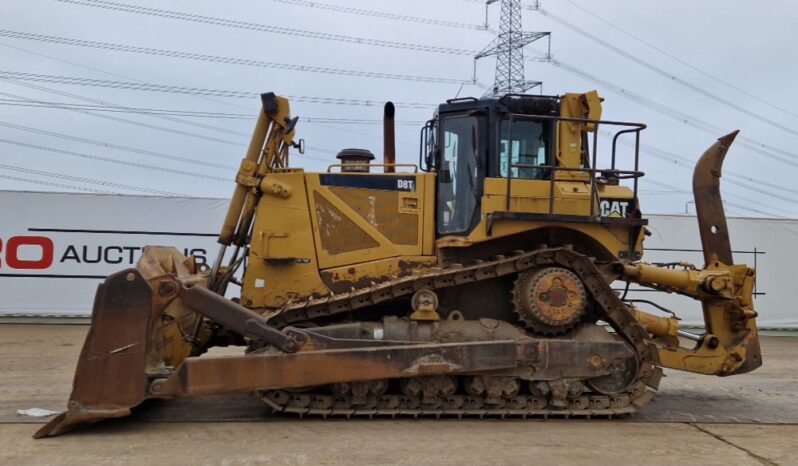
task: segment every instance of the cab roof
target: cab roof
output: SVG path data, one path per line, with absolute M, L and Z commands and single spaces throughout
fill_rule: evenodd
M 560 96 L 549 96 L 525 94 L 508 94 L 500 97 L 484 97 L 480 98 L 468 97 L 450 99 L 439 105 L 435 112 L 436 116 L 448 113 L 460 113 L 472 110 L 487 111 L 498 113 L 514 113 L 531 115 L 559 116 Z

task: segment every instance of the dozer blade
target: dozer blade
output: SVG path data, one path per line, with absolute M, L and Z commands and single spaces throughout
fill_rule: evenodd
M 198 323 L 204 317 L 238 335 L 258 339 L 286 353 L 295 352 L 301 343 L 300 336 L 285 334 L 267 325 L 266 319 L 256 313 L 220 296 L 206 288 L 207 274 L 198 273 L 194 259 L 183 256 L 177 249 L 169 247 L 146 247 L 136 267 L 111 275 L 99 286 L 95 299 L 91 325 L 78 362 L 67 410 L 47 424 L 35 434 L 36 438 L 58 435 L 81 425 L 93 423 L 104 419 L 128 416 L 133 408 L 148 398 L 161 397 L 150 392 L 152 380 L 165 377 L 190 356 L 200 352 L 211 331 Z
M 110 276 L 98 288 L 92 314 L 92 323 L 79 359 L 67 411 L 52 420 L 34 434 L 35 438 L 58 435 L 73 429 L 77 426 L 91 423 L 104 419 L 127 416 L 132 408 L 143 401 L 148 377 L 146 372 L 147 336 L 151 327 L 152 291 L 148 283 L 136 269 L 128 269 Z
M 58 435 L 81 425 L 129 415 L 132 409 L 146 399 L 149 379 L 170 366 L 176 365 L 191 353 L 194 345 L 185 338 L 198 316 L 184 306 L 178 295 L 181 283 L 204 283 L 205 276 L 197 273 L 196 260 L 183 256 L 176 248 L 147 246 L 134 269 L 128 269 L 111 275 L 97 288 L 90 327 L 80 355 L 66 412 L 55 418 L 35 434 L 36 438 Z

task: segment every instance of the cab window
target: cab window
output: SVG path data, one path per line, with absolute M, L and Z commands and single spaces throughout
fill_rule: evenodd
M 437 226 L 440 234 L 464 233 L 469 229 L 478 202 L 477 121 L 477 117 L 450 117 L 443 120 L 441 128 L 441 158 L 438 173 Z
M 534 165 L 549 165 L 548 148 L 549 137 L 546 125 L 541 122 L 518 120 L 512 122 L 512 133 L 510 129 L 511 125 L 509 120 L 505 119 L 500 122 L 499 153 L 499 172 L 501 177 L 507 177 L 509 156 L 513 164 Z M 544 179 L 549 170 L 543 170 L 530 167 L 513 167 L 511 173 L 512 178 L 533 179 Z

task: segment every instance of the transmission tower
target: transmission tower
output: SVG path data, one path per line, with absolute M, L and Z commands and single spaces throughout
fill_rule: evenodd
M 477 60 L 492 55 L 496 55 L 496 64 L 494 85 L 485 95 L 498 96 L 513 93 L 523 94 L 530 90 L 542 85 L 542 82 L 526 80 L 524 70 L 524 56 L 523 47 L 544 37 L 549 37 L 549 51 L 546 58 L 550 56 L 550 32 L 522 32 L 521 0 L 501 0 L 500 24 L 499 32 L 496 38 L 475 56 L 475 69 Z M 500 0 L 486 0 L 486 10 L 489 5 Z

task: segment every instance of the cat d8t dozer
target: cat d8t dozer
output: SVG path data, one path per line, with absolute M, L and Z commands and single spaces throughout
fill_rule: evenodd
M 288 167 L 289 150 L 302 147 L 286 100 L 271 93 L 262 95 L 262 106 L 249 149 L 237 172 L 235 190 L 219 237 L 220 253 L 209 268 L 169 247 L 147 247 L 136 267 L 109 276 L 97 291 L 90 331 L 79 359 L 68 410 L 41 429 L 36 437 L 57 435 L 84 424 L 127 415 L 144 400 L 252 391 L 277 413 L 323 416 L 423 416 L 610 417 L 633 413 L 652 399 L 665 368 L 722 376 L 748 372 L 762 365 L 752 300 L 754 269 L 734 263 L 719 188 L 722 163 L 736 132 L 721 138 L 697 161 L 693 183 L 705 264 L 652 265 L 641 261 L 647 221 L 641 214 L 637 194 L 640 172 L 637 149 L 644 124 L 601 120 L 601 98 L 594 92 L 556 96 L 509 95 L 499 98 L 463 98 L 446 101 L 422 128 L 418 165 L 395 163 L 392 105 L 386 104 L 384 164 L 376 164 L 370 151 L 346 148 L 324 174 Z M 611 287 L 615 281 L 693 297 L 702 304 L 706 332 L 699 335 L 680 330 L 678 318 L 647 314 Z M 598 129 L 615 131 L 606 168 L 598 168 L 597 137 Z M 624 157 L 630 167 L 622 169 L 616 141 L 630 137 L 635 152 Z M 240 354 L 204 354 L 214 346 L 240 346 Z

